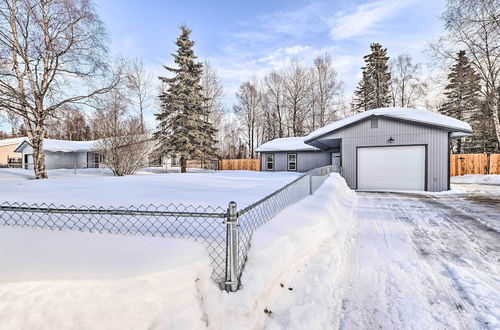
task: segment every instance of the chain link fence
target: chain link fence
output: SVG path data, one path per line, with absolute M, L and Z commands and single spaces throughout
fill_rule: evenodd
M 236 203 L 229 203 L 228 208 L 205 206 L 195 206 L 179 204 L 159 205 L 147 205 L 113 208 L 86 206 L 68 206 L 50 204 L 0 203 L 0 225 L 20 227 L 45 228 L 56 230 L 77 230 L 87 232 L 166 237 L 187 239 L 202 243 L 207 248 L 211 261 L 213 280 L 228 291 L 236 291 L 246 260 L 253 232 L 285 208 L 313 193 L 321 186 L 331 172 L 331 166 L 325 166 L 304 174 L 285 186 L 244 209 L 238 211 Z

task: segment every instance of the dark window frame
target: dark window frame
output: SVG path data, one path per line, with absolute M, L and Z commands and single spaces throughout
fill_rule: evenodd
M 287 153 L 287 171 L 297 171 L 298 159 L 297 153 Z M 296 169 L 290 169 L 290 161 L 289 157 L 290 155 L 294 155 L 295 157 L 295 162 L 294 160 L 295 168 Z
M 370 128 L 378 128 L 378 118 L 372 118 L 370 121 Z
M 265 158 L 265 170 L 268 171 L 274 171 L 275 167 L 275 154 L 273 153 L 266 153 Z M 268 160 L 268 156 L 271 156 L 272 158 L 272 160 L 270 161 Z M 269 162 L 272 166 L 272 167 L 270 170 L 268 166 Z

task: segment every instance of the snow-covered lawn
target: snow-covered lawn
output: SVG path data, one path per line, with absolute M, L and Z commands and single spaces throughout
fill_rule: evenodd
M 286 172 L 224 171 L 182 174 L 178 173 L 159 173 L 153 169 L 145 169 L 133 176 L 115 177 L 111 176 L 109 170 L 98 169 L 78 170 L 77 175 L 71 170 L 50 170 L 48 180 L 29 180 L 32 176 L 32 171 L 21 169 L 0 169 L 0 201 L 35 203 L 41 202 L 67 205 L 121 206 L 138 205 L 181 203 L 188 205 L 218 206 L 226 208 L 230 201 L 236 201 L 240 209 L 264 197 L 297 178 L 301 173 Z
M 206 321 L 203 317 L 204 305 L 221 294 L 210 279 L 209 260 L 203 246 L 183 240 L 145 237 L 134 237 L 62 231 L 0 227 L 0 316 L 0 328 L 4 330 L 25 329 L 192 329 L 205 327 Z M 200 295 L 204 297 L 204 301 L 199 300 Z

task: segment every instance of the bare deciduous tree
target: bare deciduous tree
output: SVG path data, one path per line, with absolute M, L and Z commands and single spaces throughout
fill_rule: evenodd
M 126 76 L 126 80 L 127 86 L 134 97 L 133 98 L 135 104 L 138 108 L 138 111 L 140 118 L 142 128 L 145 130 L 144 115 L 144 110 L 149 104 L 151 97 L 152 74 L 147 72 L 142 60 L 137 58 L 133 58 L 129 64 Z
M 99 130 L 103 138 L 98 141 L 94 151 L 102 155 L 105 163 L 111 170 L 115 176 L 131 175 L 144 165 L 151 150 L 152 142 L 144 132 L 140 119 L 132 117 L 130 118 L 117 118 L 114 113 L 110 112 L 100 117 L 99 124 Z
M 305 121 L 311 109 L 308 98 L 311 88 L 311 80 L 308 72 L 298 59 L 292 61 L 290 66 L 286 68 L 284 78 L 285 102 L 289 115 L 289 126 L 291 130 L 289 136 L 301 136 L 305 134 L 306 130 L 305 125 Z
M 338 81 L 336 72 L 333 66 L 332 58 L 327 54 L 315 58 L 312 70 L 312 83 L 311 94 L 313 107 L 310 122 L 311 130 L 321 127 L 339 118 L 339 114 L 337 113 L 342 104 L 342 82 Z
M 5 110 L 4 111 L 0 111 L 0 122 L 5 122 L 10 128 L 10 134 L 13 136 L 18 135 L 22 120 L 21 119 L 18 115 L 12 112 Z
M 266 90 L 264 95 L 265 99 L 265 110 L 269 117 L 268 121 L 266 124 L 270 126 L 271 133 L 266 140 L 274 138 L 280 138 L 285 136 L 286 121 L 286 117 L 284 101 L 284 77 L 278 72 L 272 70 L 264 79 L 264 85 Z
M 47 118 L 63 106 L 81 103 L 96 95 L 108 92 L 114 81 L 101 88 L 92 87 L 91 82 L 102 73 L 106 72 L 106 65 L 102 59 L 106 57 L 105 36 L 104 28 L 96 13 L 92 0 L 5 0 L 0 3 L 0 53 L 4 62 L 0 69 L 0 107 L 21 117 L 33 148 L 34 171 L 36 179 L 47 178 L 43 145 Z
M 255 149 L 259 143 L 259 123 L 262 111 L 262 94 L 259 88 L 257 80 L 255 78 L 250 82 L 245 82 L 239 86 L 239 90 L 236 94 L 238 103 L 234 106 L 234 110 L 237 116 L 238 116 L 245 127 L 246 131 L 246 137 L 248 148 L 249 157 L 251 158 L 255 157 Z
M 421 69 L 421 64 L 413 64 L 411 56 L 407 54 L 401 54 L 389 62 L 389 68 L 391 75 L 391 91 L 392 105 L 402 107 L 414 107 L 417 100 L 425 94 L 427 84 L 420 79 Z
M 216 140 L 219 141 L 222 139 L 223 127 L 223 117 L 226 112 L 223 103 L 224 89 L 216 70 L 207 59 L 203 64 L 203 73 L 201 79 L 201 84 L 203 91 L 204 100 L 203 101 L 206 110 L 207 120 L 217 129 Z

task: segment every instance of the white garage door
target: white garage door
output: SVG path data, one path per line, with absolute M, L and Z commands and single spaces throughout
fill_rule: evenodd
M 425 190 L 425 146 L 396 146 L 392 147 L 370 147 L 357 149 L 357 171 L 358 189 L 363 190 Z

